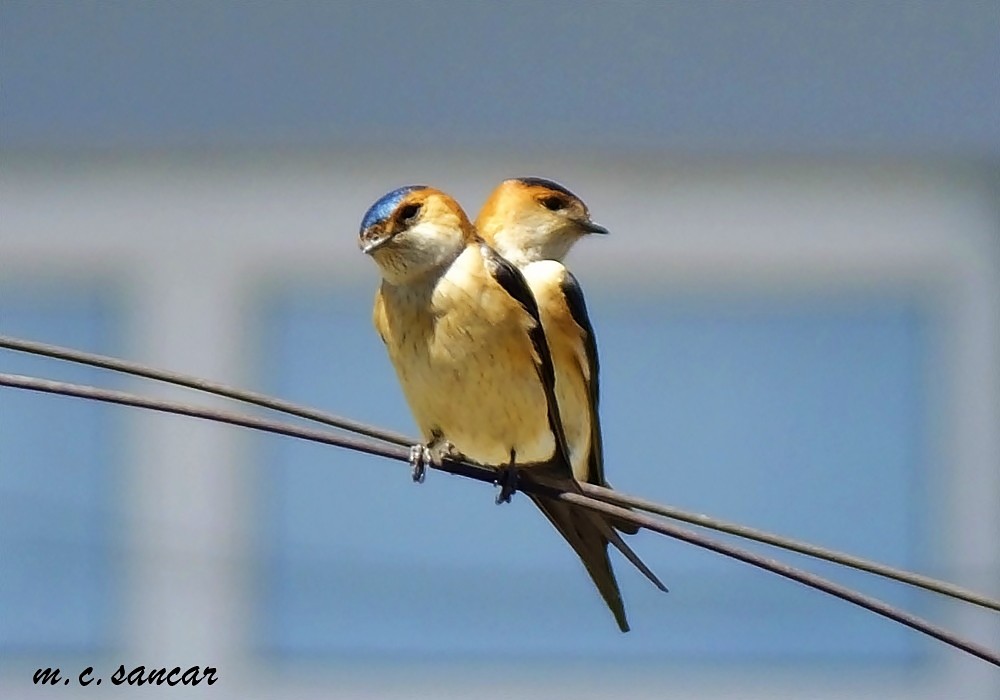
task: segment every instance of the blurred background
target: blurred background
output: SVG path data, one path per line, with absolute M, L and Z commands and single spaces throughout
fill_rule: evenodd
M 603 361 L 602 409 L 609 480 L 627 492 L 805 539 L 1000 595 L 1000 7 L 996 2 L 494 3 L 382 2 L 1 3 L 0 11 L 0 333 L 106 353 L 263 391 L 411 434 L 416 432 L 369 316 L 378 273 L 354 242 L 362 213 L 384 191 L 413 182 L 438 185 L 474 213 L 499 180 L 528 175 L 553 178 L 579 194 L 613 235 L 583 242 L 568 260 L 585 287 Z M 715 555 L 644 533 L 630 542 L 672 590 L 665 596 L 616 558 L 633 632 L 622 636 L 572 553 L 523 497 L 498 509 L 488 487 L 435 473 L 419 488 L 399 464 L 237 429 L 56 397 L 0 389 L 0 696 L 27 697 L 35 668 L 59 665 L 72 680 L 60 697 L 120 695 L 106 680 L 119 665 L 218 667 L 218 684 L 162 694 L 227 698 L 416 697 L 997 698 L 1000 678 L 993 668 L 844 603 Z M 810 562 L 794 560 L 1000 649 L 997 616 Z M 218 405 L 211 399 L 0 350 L 0 369 Z M 91 665 L 104 687 L 78 688 L 75 676 Z

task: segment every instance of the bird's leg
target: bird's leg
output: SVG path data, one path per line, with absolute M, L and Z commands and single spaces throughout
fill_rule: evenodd
M 516 464 L 516 452 L 512 449 L 510 455 L 510 460 L 509 464 L 498 469 L 498 473 L 496 483 L 499 488 L 496 498 L 496 504 L 509 503 L 513 495 L 517 489 L 517 484 L 518 476 Z

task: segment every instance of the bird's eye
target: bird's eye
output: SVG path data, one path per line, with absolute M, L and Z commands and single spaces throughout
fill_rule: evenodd
M 567 208 L 567 201 L 561 197 L 555 196 L 547 196 L 540 200 L 542 205 L 546 208 L 552 211 L 557 211 Z
M 406 205 L 399 210 L 399 219 L 403 222 L 410 222 L 419 212 L 422 205 L 415 203 L 411 203 Z

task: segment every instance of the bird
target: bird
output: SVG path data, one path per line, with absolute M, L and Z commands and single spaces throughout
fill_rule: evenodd
M 585 203 L 567 188 L 551 180 L 535 177 L 505 179 L 489 195 L 475 221 L 476 230 L 497 252 L 520 268 L 539 308 L 541 322 L 549 345 L 555 371 L 557 404 L 568 447 L 573 476 L 578 481 L 610 488 L 605 476 L 602 435 L 599 410 L 599 359 L 595 335 L 580 284 L 562 262 L 575 243 L 589 234 L 608 234 L 607 228 L 593 221 Z M 607 551 L 608 540 L 601 533 L 591 532 L 595 539 L 587 567 L 606 600 L 620 600 L 620 593 Z M 622 520 L 611 520 L 614 527 L 627 534 L 634 534 L 638 528 Z M 667 590 L 658 580 L 653 580 L 659 589 Z
M 598 408 L 599 396 L 599 362 L 594 331 L 588 315 L 581 285 L 562 262 L 575 243 L 587 234 L 608 234 L 607 228 L 592 221 L 588 209 L 581 199 L 560 184 L 543 178 L 530 177 L 504 180 L 488 197 L 476 219 L 475 226 L 481 237 L 499 253 L 521 270 L 539 307 L 544 331 L 550 346 L 556 373 L 556 390 L 561 419 L 567 438 L 574 475 L 579 481 L 606 486 Z
M 459 204 L 443 191 L 424 185 L 410 185 L 392 190 L 373 203 L 364 215 L 359 232 L 359 247 L 375 261 L 382 279 L 375 296 L 373 319 L 424 441 L 410 452 L 417 481 L 426 461 L 463 458 L 498 470 L 499 502 L 508 500 L 520 478 L 580 492 L 572 470 L 555 394 L 555 371 L 535 300 L 519 269 L 484 242 Z M 571 506 L 557 499 L 530 494 L 535 503 L 580 556 L 623 631 L 629 630 L 620 595 L 613 597 L 591 569 L 598 534 L 614 543 L 644 574 L 659 582 L 601 515 L 582 509 L 570 518 Z

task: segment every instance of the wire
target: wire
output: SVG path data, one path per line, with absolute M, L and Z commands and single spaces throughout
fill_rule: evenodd
M 1000 612 L 1000 600 L 950 583 L 855 556 L 764 531 L 657 503 L 591 484 L 580 484 L 586 495 L 605 502 L 653 513 L 703 527 L 870 573 L 982 607 Z M 343 430 L 353 432 L 407 448 L 419 442 L 404 435 L 258 393 L 199 378 L 110 357 L 38 342 L 0 335 L 0 348 L 4 348 L 126 373 L 217 395 L 306 419 Z
M 581 489 L 584 494 L 605 502 L 648 512 L 783 549 L 877 575 L 989 609 L 1000 612 L 1000 601 L 983 594 L 950 583 L 896 568 L 866 559 L 738 524 L 689 512 L 610 489 L 587 483 L 580 483 Z
M 556 498 L 625 520 L 625 514 L 633 513 L 629 521 L 643 528 L 719 553 L 822 591 L 954 646 L 995 665 L 1000 667 L 1000 654 L 986 647 L 960 638 L 944 628 L 932 624 L 923 619 L 841 585 L 775 560 L 756 555 L 731 545 L 704 537 L 666 521 L 570 492 L 560 492 Z
M 1000 653 L 954 634 L 921 618 L 818 576 L 725 543 L 720 542 L 662 520 L 579 494 L 526 480 L 521 485 L 526 492 L 547 495 L 574 505 L 610 515 L 638 526 L 741 561 L 837 597 L 925 634 L 953 647 L 1000 667 Z M 11 374 L 0 374 L 0 386 L 64 395 L 206 419 L 342 447 L 405 462 L 409 460 L 409 450 L 397 445 L 386 445 L 370 439 L 332 434 L 328 432 L 215 409 L 193 406 L 177 402 L 143 397 L 123 392 Z M 447 460 L 437 469 L 491 483 L 495 482 L 496 472 L 490 468 Z
M 76 397 L 204 419 L 288 436 L 341 447 L 388 458 L 408 460 L 410 450 L 358 437 L 341 435 L 322 430 L 278 422 L 262 418 L 229 412 L 224 410 L 144 397 L 124 392 L 13 374 L 0 373 L 0 386 L 4 386 L 54 394 Z
M 221 383 L 107 356 L 64 347 L 0 335 L 0 348 L 23 352 L 124 373 L 217 395 L 310 420 L 329 426 L 382 440 L 393 444 L 408 447 L 416 442 L 401 434 L 255 392 L 241 389 Z

